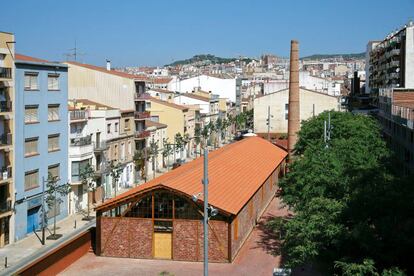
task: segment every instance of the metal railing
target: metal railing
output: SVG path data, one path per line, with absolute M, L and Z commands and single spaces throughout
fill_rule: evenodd
M 134 138 L 142 139 L 150 136 L 150 132 L 145 130 L 140 130 L 142 131 L 136 131 L 134 136 L 136 137 Z
M 108 147 L 107 142 L 105 141 L 100 141 L 98 142 L 93 142 L 95 152 L 96 151 L 102 151 L 107 149 Z
M 12 134 L 10 133 L 5 133 L 1 135 L 0 136 L 0 144 L 3 145 L 12 145 Z
M 88 136 L 72 138 L 70 140 L 70 146 L 74 146 L 72 147 L 78 146 L 82 146 L 91 145 L 92 141 L 91 136 L 88 135 Z
M 70 120 L 82 120 L 87 119 L 87 112 L 84 110 L 73 110 L 75 111 L 70 111 Z
M 0 68 L 0 78 L 4 78 L 11 79 L 12 77 L 12 70 L 11 68 L 1 67 Z
M 145 111 L 141 112 L 137 111 L 134 113 L 135 119 L 145 119 L 150 117 L 150 113 L 149 111 Z
M 12 111 L 12 102 L 10 101 L 1 101 L 0 104 L 0 112 L 8 112 Z
M 1 172 L 0 175 L 0 181 L 7 180 L 7 179 L 11 179 L 12 177 L 12 167 L 3 167 Z
M 0 199 L 0 213 L 3 213 L 8 212 L 12 210 L 12 206 L 11 202 L 12 203 L 10 199 Z
M 151 98 L 150 95 L 151 94 L 145 93 L 140 93 L 142 94 L 135 93 L 134 96 L 134 100 L 147 100 Z

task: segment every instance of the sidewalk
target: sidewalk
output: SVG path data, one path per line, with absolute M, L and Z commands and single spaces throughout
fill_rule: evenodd
M 38 238 L 35 234 L 29 235 L 25 238 L 4 247 L 0 249 L 0 273 L 6 269 L 4 265 L 5 257 L 7 257 L 8 267 L 12 267 L 25 258 L 29 256 L 38 252 L 38 251 L 48 247 L 53 247 L 53 245 L 57 243 L 63 239 L 76 230 L 75 228 L 75 220 L 77 229 L 89 223 L 95 221 L 83 221 L 82 218 L 86 215 L 79 213 L 77 214 L 71 215 L 56 223 L 57 227 L 56 232 L 58 234 L 62 234 L 63 236 L 57 240 L 46 240 L 43 246 Z M 50 231 L 53 231 L 53 224 L 49 227 Z M 46 239 L 50 234 L 46 229 Z M 36 233 L 41 237 L 41 230 Z M 95 216 L 95 212 L 91 212 L 91 216 Z

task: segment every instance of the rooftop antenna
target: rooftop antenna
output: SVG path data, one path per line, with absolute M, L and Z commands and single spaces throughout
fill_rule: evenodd
M 75 38 L 75 44 L 74 48 L 73 48 L 67 50 L 72 52 L 65 54 L 64 54 L 66 57 L 67 62 L 70 58 L 73 58 L 74 61 L 76 61 L 78 60 L 78 56 L 82 56 L 86 54 L 84 53 L 82 53 L 78 52 L 77 41 Z
M 334 128 L 331 125 L 331 121 L 330 110 L 328 113 L 328 121 L 324 120 L 324 138 L 325 148 L 328 148 L 329 146 L 328 144 L 331 139 L 331 130 Z

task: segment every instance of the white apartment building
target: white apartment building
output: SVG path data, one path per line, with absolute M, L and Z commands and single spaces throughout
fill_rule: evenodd
M 174 79 L 169 83 L 167 88 L 168 90 L 177 91 L 183 93 L 190 93 L 197 88 L 204 91 L 209 91 L 213 94 L 219 95 L 220 98 L 227 98 L 232 102 L 236 102 L 236 79 L 228 76 L 222 77 L 207 75 L 203 74 L 198 76 L 185 79 Z
M 332 80 L 327 78 L 323 78 L 311 75 L 309 71 L 299 71 L 299 83 L 300 87 L 307 89 L 312 90 L 323 93 L 333 96 L 339 96 L 340 94 L 341 82 Z M 289 87 L 289 78 L 281 80 L 270 80 L 264 83 L 264 94 L 267 94 L 281 90 Z

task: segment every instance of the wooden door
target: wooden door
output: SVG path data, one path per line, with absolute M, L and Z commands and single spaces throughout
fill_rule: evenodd
M 172 233 L 159 233 L 155 232 L 154 235 L 154 258 L 165 259 L 171 259 L 172 257 Z

